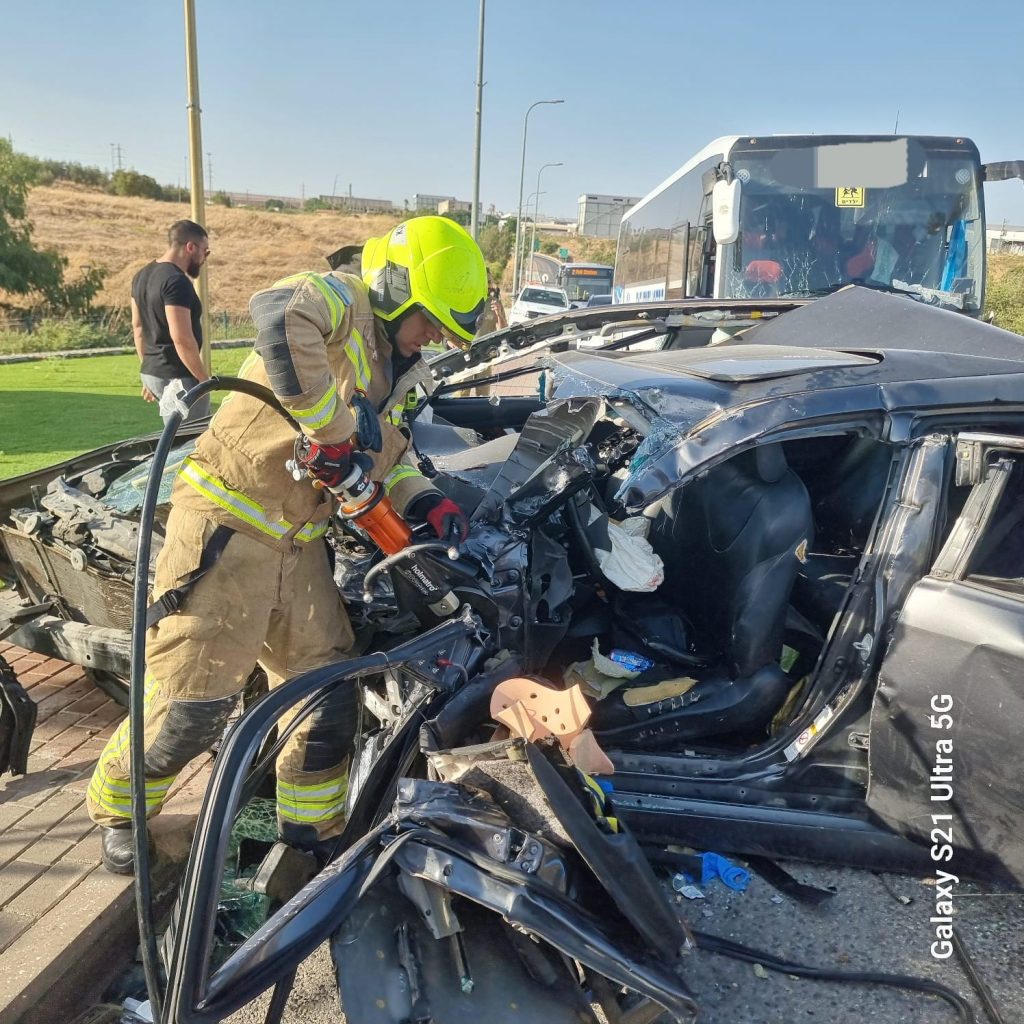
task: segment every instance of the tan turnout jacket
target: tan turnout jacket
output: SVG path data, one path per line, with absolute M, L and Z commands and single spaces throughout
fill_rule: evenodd
M 351 438 L 356 424 L 350 405 L 356 389 L 362 390 L 377 409 L 383 437 L 382 451 L 374 456 L 373 478 L 382 482 L 400 514 L 413 499 L 432 488 L 407 455 L 409 440 L 397 426 L 408 395 L 419 385 L 429 390 L 432 375 L 420 357 L 396 381 L 392 379 L 392 345 L 372 311 L 365 286 L 357 275 L 302 273 L 282 280 L 253 296 L 249 306 L 259 335 L 238 375 L 270 388 L 311 439 L 323 444 L 338 444 Z M 248 395 L 233 392 L 222 404 L 178 474 L 172 497 L 173 504 L 193 509 L 274 546 L 307 541 L 325 534 L 335 500 L 307 479 L 295 481 L 285 465 L 292 455 L 296 432 L 276 411 Z

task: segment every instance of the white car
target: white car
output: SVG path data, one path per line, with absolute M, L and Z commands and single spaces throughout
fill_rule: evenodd
M 523 288 L 513 305 L 508 317 L 509 325 L 526 322 L 532 319 L 568 310 L 571 308 L 566 292 L 560 288 L 530 285 Z

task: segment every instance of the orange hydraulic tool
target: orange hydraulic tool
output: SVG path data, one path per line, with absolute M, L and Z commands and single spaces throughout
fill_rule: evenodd
M 339 485 L 329 488 L 339 501 L 341 515 L 364 531 L 388 557 L 367 574 L 365 599 L 368 603 L 372 598 L 368 585 L 372 577 L 385 567 L 393 569 L 404 578 L 435 615 L 444 618 L 458 611 L 459 601 L 432 566 L 420 560 L 419 552 L 426 548 L 444 548 L 442 544 L 412 545 L 412 533 L 408 525 L 394 508 L 381 483 L 371 480 L 364 462 L 357 454 L 349 472 Z M 296 479 L 304 479 L 305 473 L 297 461 L 289 461 L 288 468 Z M 454 557 L 459 555 L 456 547 Z

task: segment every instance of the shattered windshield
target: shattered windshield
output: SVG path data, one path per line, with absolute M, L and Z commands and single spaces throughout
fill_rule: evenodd
M 104 503 L 122 513 L 128 514 L 140 511 L 152 465 L 152 459 L 148 458 L 112 482 L 103 498 Z M 192 439 L 170 451 L 162 476 L 159 493 L 158 504 L 162 505 L 169 502 L 174 480 L 185 459 L 194 451 L 196 439 Z
M 851 283 L 910 293 L 936 304 L 975 312 L 979 308 L 983 241 L 976 152 L 930 149 L 917 140 L 897 139 L 855 144 L 795 144 L 733 153 L 733 170 L 741 185 L 741 231 L 725 267 L 726 294 L 747 297 L 821 295 Z

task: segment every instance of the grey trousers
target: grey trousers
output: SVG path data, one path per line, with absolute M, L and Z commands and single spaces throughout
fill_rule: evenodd
M 170 380 L 143 373 L 139 375 L 142 383 L 159 400 Z M 210 416 L 210 396 L 206 395 L 192 407 L 185 422 L 190 422 Z M 199 383 L 193 376 L 184 376 L 179 379 L 187 391 Z M 168 417 L 162 417 L 165 425 Z

